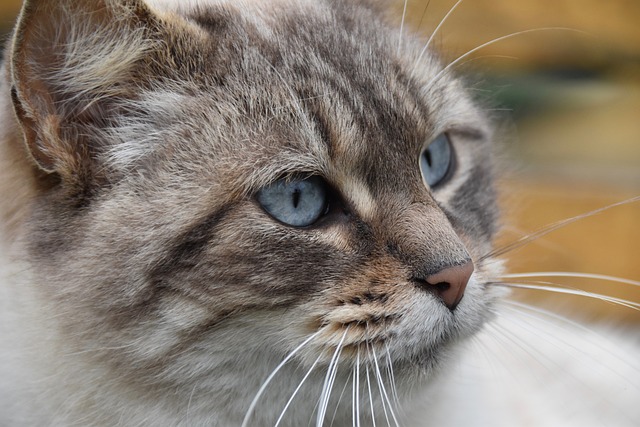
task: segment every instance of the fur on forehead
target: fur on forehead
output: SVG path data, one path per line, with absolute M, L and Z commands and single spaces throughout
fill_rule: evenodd
M 387 73 L 378 66 L 391 67 L 372 59 L 371 69 L 346 70 L 364 76 L 355 89 L 340 81 L 343 70 L 324 71 L 331 68 L 311 52 L 299 52 L 300 42 L 286 36 L 297 29 L 261 1 L 236 2 L 214 1 L 171 2 L 164 0 L 154 0 L 149 3 L 160 15 L 162 24 L 170 26 L 174 31 L 170 37 L 161 30 L 152 36 L 168 37 L 163 43 L 155 43 L 139 30 L 127 40 L 129 56 L 115 71 L 100 55 L 80 56 L 50 77 L 66 83 L 64 89 L 68 99 L 86 98 L 77 108 L 90 108 L 107 100 L 118 108 L 96 109 L 95 117 L 111 116 L 107 126 L 99 125 L 77 131 L 81 134 L 92 134 L 104 146 L 94 149 L 101 163 L 122 176 L 151 158 L 157 171 L 164 165 L 174 174 L 178 163 L 185 170 L 211 171 L 200 176 L 212 176 L 236 192 L 244 193 L 252 191 L 283 174 L 295 171 L 330 175 L 331 163 L 322 132 L 321 126 L 302 106 L 304 94 L 289 84 L 295 77 L 290 68 L 302 65 L 312 70 L 304 83 L 312 98 L 326 89 L 325 80 L 329 77 L 349 89 L 348 106 L 337 99 L 324 100 L 331 108 L 325 118 L 341 141 L 342 157 L 348 165 L 359 155 L 369 155 L 362 138 L 350 125 L 350 109 L 365 117 L 370 113 L 357 98 L 367 101 L 368 90 L 377 93 L 384 105 L 380 108 L 395 108 L 404 100 L 392 98 L 392 88 L 386 86 Z M 457 121 L 468 122 L 473 110 L 469 103 L 459 102 L 449 105 L 449 92 L 457 90 L 445 74 L 440 82 L 418 81 L 423 87 L 422 97 L 433 104 L 427 117 L 418 117 L 414 127 L 437 131 Z M 188 21 L 207 15 L 204 7 L 222 6 L 233 8 L 230 39 L 224 40 L 226 28 L 210 34 Z M 269 5 L 296 6 L 293 10 L 318 9 L 320 19 L 335 17 L 329 8 L 356 7 L 360 3 L 277 0 Z M 103 35 L 88 37 L 88 27 L 83 31 L 68 31 L 69 35 L 87 36 L 97 52 L 114 50 L 108 40 L 121 40 L 107 32 L 123 30 L 106 28 Z M 371 33 L 371 47 L 387 51 L 395 42 L 372 28 L 364 28 L 364 32 Z M 130 76 L 143 77 L 135 82 L 137 94 L 130 98 L 128 93 L 103 93 L 119 86 L 114 82 L 129 81 Z M 437 74 L 440 66 L 428 59 L 412 68 L 412 77 Z M 349 34 L 335 37 L 325 32 L 317 35 L 315 42 L 320 46 L 328 39 L 335 44 L 349 39 Z M 345 46 L 350 55 L 371 55 L 368 46 Z M 352 63 L 369 65 L 367 58 L 346 58 L 338 67 L 352 67 Z M 216 88 L 216 73 L 232 75 L 222 88 Z M 272 54 L 286 63 L 283 68 L 276 68 L 266 56 Z M 367 121 L 365 128 L 388 125 L 376 122 L 374 118 Z M 241 58 L 234 49 L 239 44 L 247 44 Z M 376 87 L 367 89 L 366 80 L 375 81 Z M 191 18 L 172 17 L 173 11 Z M 417 46 L 408 46 L 410 51 L 418 52 Z M 220 43 L 226 51 L 215 50 Z M 319 32 L 323 26 L 314 21 Z M 381 145 L 394 139 L 388 137 Z M 335 110 L 344 107 L 346 113 Z M 73 119 L 71 111 L 65 115 Z M 64 78 L 72 75 L 80 78 Z
M 185 94 L 184 84 L 189 84 L 189 76 L 179 76 L 172 85 L 166 85 L 160 90 L 145 91 L 140 98 L 131 101 L 129 111 L 146 111 L 144 119 L 130 116 L 121 117 L 117 126 L 110 130 L 111 136 L 117 141 L 106 154 L 106 161 L 118 170 L 134 165 L 147 154 L 170 145 L 170 140 L 184 140 L 180 134 L 186 125 L 205 142 L 220 146 L 212 147 L 212 151 L 218 151 L 216 159 L 224 159 L 227 153 L 227 158 L 232 164 L 238 150 L 251 150 L 256 159 L 268 159 L 253 167 L 240 180 L 247 190 L 257 187 L 285 172 L 300 171 L 327 174 L 328 164 L 325 143 L 320 140 L 318 127 L 302 110 L 300 94 L 294 92 L 287 80 L 292 76 L 284 76 L 256 51 L 243 64 L 246 79 L 236 89 L 250 107 L 268 101 L 267 114 L 260 118 L 266 121 L 278 121 L 278 115 L 282 116 L 282 122 L 290 122 L 285 126 L 295 130 L 296 135 L 285 137 L 277 132 L 269 135 L 269 130 L 254 117 L 249 117 L 250 123 L 241 123 L 247 116 L 238 106 L 239 102 L 232 97 L 225 100 L 218 97 L 219 93 L 199 95 L 195 100 L 193 94 Z M 263 2 L 194 1 L 188 2 L 176 2 L 164 0 L 152 0 L 149 5 L 161 14 L 176 12 L 196 19 L 201 15 L 206 16 L 206 7 L 228 6 L 248 24 L 262 36 L 272 36 L 269 26 L 276 25 L 272 5 L 266 9 Z M 313 7 L 327 7 L 325 2 L 281 0 L 274 3 L 284 6 L 296 5 L 295 10 Z M 268 138 L 280 138 L 278 149 L 270 152 Z M 216 170 L 239 171 L 242 165 L 227 164 L 225 168 L 218 168 L 216 163 Z M 269 82 L 268 88 L 258 88 L 264 80 L 257 75 L 264 75 Z M 263 13 L 246 13 L 245 7 L 249 9 L 264 8 Z M 338 132 L 346 137 L 350 130 L 343 126 Z M 169 125 L 175 122 L 180 120 L 173 135 Z M 279 50 L 277 38 L 271 42 Z M 315 91 L 321 91 L 323 87 L 314 87 Z M 190 105 L 197 114 L 191 114 Z M 195 44 L 187 47 L 199 49 Z

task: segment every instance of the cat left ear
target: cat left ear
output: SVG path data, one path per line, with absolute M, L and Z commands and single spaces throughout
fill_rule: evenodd
M 22 128 L 28 149 L 38 166 L 46 172 L 57 173 L 64 179 L 73 179 L 90 171 L 92 162 L 103 147 L 97 130 L 106 127 L 118 104 L 117 100 L 127 97 L 136 83 L 136 69 L 143 60 L 144 54 L 153 47 L 152 33 L 157 27 L 157 19 L 144 3 L 138 0 L 25 0 L 13 38 L 10 63 L 13 105 Z

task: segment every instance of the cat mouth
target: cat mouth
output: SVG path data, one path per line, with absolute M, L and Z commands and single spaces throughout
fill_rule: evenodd
M 362 355 L 374 349 L 379 351 L 385 349 L 397 335 L 393 327 L 402 316 L 402 314 L 365 312 L 361 313 L 357 316 L 347 316 L 335 312 L 315 319 L 311 324 L 317 335 L 314 341 L 319 348 L 318 352 L 330 357 L 334 352 L 339 351 L 344 355 L 356 357 L 358 353 Z
M 381 354 L 390 359 L 390 352 L 395 353 L 394 349 L 402 349 L 401 353 L 405 355 L 422 353 L 427 349 L 432 351 L 452 341 L 451 333 L 427 334 L 421 338 L 416 338 L 419 334 L 402 333 L 403 329 L 399 322 L 404 316 L 400 314 L 388 314 L 382 315 L 370 314 L 365 317 L 337 322 L 324 320 L 318 329 L 312 347 L 315 347 L 315 357 L 328 363 L 337 355 L 343 360 L 351 360 L 352 362 L 379 359 Z

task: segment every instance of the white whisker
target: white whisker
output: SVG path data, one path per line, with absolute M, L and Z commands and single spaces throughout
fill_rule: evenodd
M 460 63 L 460 66 L 474 62 L 484 59 L 500 59 L 519 60 L 520 58 L 515 56 L 507 55 L 492 54 L 488 54 L 486 55 L 481 55 L 473 58 L 467 59 L 467 60 Z M 487 92 L 491 93 L 492 91 L 488 90 Z
M 392 395 L 397 407 L 401 406 L 400 405 L 400 400 L 397 392 L 397 388 L 391 355 L 390 354 L 388 343 L 385 343 L 388 362 L 387 366 L 388 374 L 390 380 L 391 388 Z
M 580 220 L 596 215 L 610 209 L 620 206 L 640 201 L 640 195 L 632 198 L 605 206 L 576 216 L 553 223 L 531 234 L 522 237 L 513 242 L 495 250 L 479 258 L 479 262 L 488 259 L 486 258 L 496 257 L 526 245 L 535 240 L 558 229 Z
M 458 0 L 450 9 L 440 22 L 436 27 L 425 44 L 418 57 L 417 62 L 419 63 L 424 54 L 430 45 L 433 39 L 439 30 L 449 17 L 459 5 L 464 0 Z
M 400 54 L 401 44 L 403 40 L 403 35 L 404 27 L 406 16 L 408 0 L 404 0 L 403 10 L 400 28 L 400 32 L 397 50 L 397 54 Z
M 545 352 L 536 347 L 531 345 L 530 341 L 525 339 L 519 334 L 505 328 L 504 332 L 511 340 L 528 354 L 535 362 L 539 364 L 550 373 L 563 371 L 563 366 Z M 541 335 L 539 326 L 518 318 L 518 322 L 513 322 L 514 318 L 510 318 L 512 324 L 529 334 L 545 341 L 558 349 L 567 350 L 567 342 L 558 339 L 549 334 Z M 564 372 L 583 389 L 596 390 L 588 384 L 581 378 L 572 372 L 565 371 Z M 572 348 L 578 353 L 575 355 L 583 355 L 577 347 L 568 345 L 568 348 Z M 546 360 L 552 366 L 548 366 L 547 363 L 542 363 Z
M 283 409 L 274 426 L 274 427 L 278 427 L 286 412 L 295 397 L 311 373 L 318 363 L 322 356 L 321 353 L 315 361 L 302 379 L 294 391 L 285 405 Z
M 367 386 L 368 390 L 370 407 L 373 427 L 376 427 L 375 416 L 373 405 L 373 398 L 371 385 L 369 371 L 369 367 L 367 364 L 366 371 Z
M 360 349 L 359 345 L 357 350 L 356 365 L 356 420 L 356 427 L 360 427 L 360 405 L 359 407 L 360 399 L 359 393 L 360 385 Z
M 552 362 L 556 369 L 560 367 L 548 356 L 534 347 L 528 342 L 516 334 L 503 327 L 498 329 L 499 324 L 489 324 L 488 327 L 497 333 L 501 334 L 503 338 L 507 340 L 507 345 L 503 344 L 506 349 L 512 350 L 514 345 L 520 349 L 525 354 L 536 364 L 540 365 L 541 367 L 549 372 L 553 372 L 554 368 L 547 365 L 546 361 Z M 523 325 L 519 325 L 515 324 L 531 334 L 532 328 L 525 328 Z M 519 378 L 519 373 L 510 372 L 514 378 Z
M 600 280 L 622 283 L 640 287 L 640 281 L 631 280 L 614 276 L 598 274 L 575 272 L 535 272 L 533 273 L 515 273 L 502 275 L 501 278 L 509 279 L 526 278 L 549 277 L 559 277 L 582 278 Z
M 503 348 L 501 354 L 505 354 L 510 355 L 515 358 L 519 358 L 513 351 L 513 343 L 507 338 L 503 327 L 499 328 L 500 325 L 490 323 L 486 325 L 486 330 L 490 333 L 489 335 L 493 341 L 491 346 L 487 346 L 485 342 L 481 342 L 482 346 L 497 354 L 498 347 Z M 511 364 L 502 362 L 499 367 L 505 370 L 511 378 L 515 379 L 519 378 L 519 372 L 514 370 Z M 530 353 L 525 350 L 528 356 L 532 357 Z
M 327 373 L 325 377 L 323 389 L 320 398 L 320 404 L 316 422 L 317 426 L 321 427 L 324 421 L 334 382 L 337 374 L 339 358 L 342 350 L 342 345 L 350 328 L 347 327 L 344 332 L 342 338 L 338 344 L 327 369 Z
M 373 374 L 375 375 L 375 379 L 378 386 L 378 390 L 380 391 L 380 397 L 381 397 L 380 401 L 382 405 L 383 413 L 388 427 L 391 427 L 390 421 L 387 409 L 387 405 L 385 401 L 384 395 L 382 393 L 382 387 L 380 386 L 380 382 L 379 373 L 375 368 L 375 366 L 372 366 Z
M 568 325 L 575 329 L 586 333 L 589 337 L 598 339 L 584 339 L 584 342 L 594 347 L 600 347 L 603 342 L 614 345 L 608 338 L 586 327 L 579 323 L 557 314 L 543 309 L 526 304 L 513 301 L 503 301 L 506 306 L 504 308 L 513 312 L 520 316 L 525 316 L 537 322 L 541 322 L 555 328 L 559 326 L 568 331 L 572 330 L 564 325 Z M 590 352 L 584 352 L 581 348 L 564 341 L 558 341 L 564 346 L 569 346 L 581 354 L 589 356 L 593 361 L 598 362 Z M 614 357 L 619 362 L 635 370 L 638 370 L 626 360 L 620 357 L 614 352 L 609 354 Z M 625 379 L 619 372 L 615 371 L 613 366 L 607 367 L 622 379 Z M 542 316 L 561 321 L 558 323 L 547 320 Z M 524 312 L 524 310 L 537 314 L 537 316 Z M 549 335 L 548 342 L 554 335 Z
M 383 403 L 383 407 L 385 414 L 385 418 L 387 419 L 387 423 L 390 427 L 390 425 L 387 413 L 384 403 L 385 399 L 388 404 L 391 415 L 394 421 L 396 426 L 400 426 L 399 425 L 397 418 L 393 410 L 392 405 L 387 393 L 383 380 L 377 359 L 375 349 L 372 345 L 371 347 L 373 355 L 374 363 L 378 385 L 382 395 L 383 399 L 381 399 Z
M 444 73 L 463 60 L 474 53 L 486 47 L 504 40 L 522 35 L 536 32 L 557 30 L 560 31 L 570 31 L 583 33 L 581 31 L 574 29 L 562 27 L 546 27 L 544 28 L 539 28 L 520 31 L 496 38 L 482 44 L 472 49 L 461 55 L 447 65 L 434 76 L 429 83 L 428 86 L 430 86 L 438 80 Z
M 416 28 L 416 30 L 419 30 L 421 26 L 431 1 L 432 0 L 428 0 L 424 8 L 419 22 Z
M 290 359 L 301 349 L 313 339 L 321 332 L 317 331 L 306 339 L 285 357 L 285 359 L 275 368 L 262 385 L 253 399 L 242 422 L 241 427 L 247 427 L 251 415 L 256 406 L 259 399 L 266 389 L 266 388 L 275 376 Z
M 506 300 L 501 302 L 504 304 L 513 306 L 528 310 L 541 315 L 544 315 L 567 324 L 578 329 L 582 330 L 583 332 L 594 333 L 594 332 L 584 326 L 583 325 L 568 318 L 547 310 L 527 304 L 511 300 Z M 522 314 L 522 310 L 517 313 Z
M 541 323 L 549 326 L 554 329 L 558 328 L 558 324 L 553 322 L 545 321 L 542 318 L 526 314 L 511 307 L 510 310 L 520 316 L 524 316 L 533 322 L 528 321 L 520 317 L 517 318 L 509 317 L 510 324 L 522 329 L 526 333 L 536 337 L 535 342 L 546 342 L 554 348 L 564 353 L 577 360 L 581 358 L 591 359 L 592 366 L 598 366 L 598 364 L 609 372 L 614 374 L 624 382 L 629 382 L 626 378 L 614 369 L 608 364 L 604 365 L 595 355 L 603 351 L 601 347 L 602 343 L 598 343 L 587 340 L 580 341 L 579 345 L 572 344 L 572 342 L 557 337 L 553 334 L 549 334 L 546 330 L 541 332 Z M 538 348 L 531 345 L 529 339 L 523 338 L 521 333 L 504 329 L 511 336 L 514 342 L 519 341 L 536 353 L 535 357 L 530 351 L 527 351 L 535 362 L 541 363 L 541 359 L 545 359 L 553 364 L 553 368 L 546 367 L 551 373 L 556 372 L 564 372 L 564 375 L 569 377 L 584 390 L 589 390 L 598 395 L 598 389 L 591 384 L 586 383 L 581 377 L 570 370 L 563 369 L 563 365 L 559 364 L 556 359 L 548 356 L 548 351 L 543 351 Z M 608 401 L 615 405 L 614 401 L 604 396 Z M 629 385 L 637 389 L 638 387 L 634 384 L 629 383 Z M 625 360 L 616 357 L 616 359 L 623 361 Z M 504 309 L 509 310 L 509 307 L 503 307 Z M 613 353 L 607 352 L 609 356 Z M 631 366 L 627 362 L 626 366 Z
M 352 414 L 352 427 L 356 427 L 356 386 L 357 388 L 356 381 L 356 365 L 354 364 L 352 368 L 352 396 L 351 400 Z
M 346 380 L 342 390 L 338 398 L 331 421 L 330 426 L 331 427 L 333 427 L 336 416 L 341 402 L 352 375 L 352 372 L 350 372 Z
M 561 371 L 562 367 L 556 360 L 543 351 L 532 345 L 529 340 L 523 338 L 522 333 L 516 333 L 508 328 L 504 327 L 498 328 L 499 324 L 491 324 L 490 328 L 497 332 L 500 331 L 503 337 L 508 340 L 508 344 L 504 347 L 511 353 L 513 353 L 513 345 L 517 346 L 523 353 L 530 357 L 533 363 L 538 365 L 550 373 Z M 547 336 L 542 336 L 539 332 L 539 328 L 523 319 L 519 319 L 509 318 L 509 325 L 517 327 L 529 334 L 541 338 L 549 343 L 553 345 L 553 341 Z M 573 374 L 569 374 L 571 378 L 582 386 L 587 387 L 581 379 Z M 510 371 L 511 376 L 516 379 L 521 377 L 522 373 Z M 555 348 L 562 348 L 563 342 L 556 339 Z M 536 378 L 539 382 L 541 387 L 545 384 Z M 515 356 L 519 359 L 521 357 Z
M 470 339 L 471 344 L 481 355 L 483 359 L 490 368 L 491 370 L 491 377 L 496 378 L 498 377 L 496 368 L 500 366 L 497 362 L 495 355 L 497 350 L 485 340 L 480 339 L 479 337 L 474 335 Z M 489 334 L 490 339 L 494 339 L 494 337 Z
M 308 427 L 311 427 L 314 417 L 314 414 L 316 414 L 318 410 L 320 403 L 320 398 L 319 398 L 314 406 L 313 410 L 311 411 L 308 423 Z
M 595 293 L 593 293 L 582 290 L 551 286 L 538 285 L 527 283 L 501 282 L 491 282 L 490 285 L 521 289 L 535 290 L 552 292 L 561 294 L 581 296 L 596 299 L 607 302 L 627 307 L 628 308 L 636 310 L 640 310 L 640 303 Z

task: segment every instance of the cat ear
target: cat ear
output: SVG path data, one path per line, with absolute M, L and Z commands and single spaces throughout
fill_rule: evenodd
M 96 130 L 107 125 L 117 99 L 125 97 L 135 83 L 135 69 L 152 43 L 149 34 L 157 23 L 151 11 L 140 0 L 25 0 L 14 35 L 11 51 L 11 67 L 12 99 L 17 116 L 22 128 L 28 149 L 38 166 L 45 171 L 58 173 L 64 178 L 70 178 L 87 172 L 100 149 L 101 142 Z

